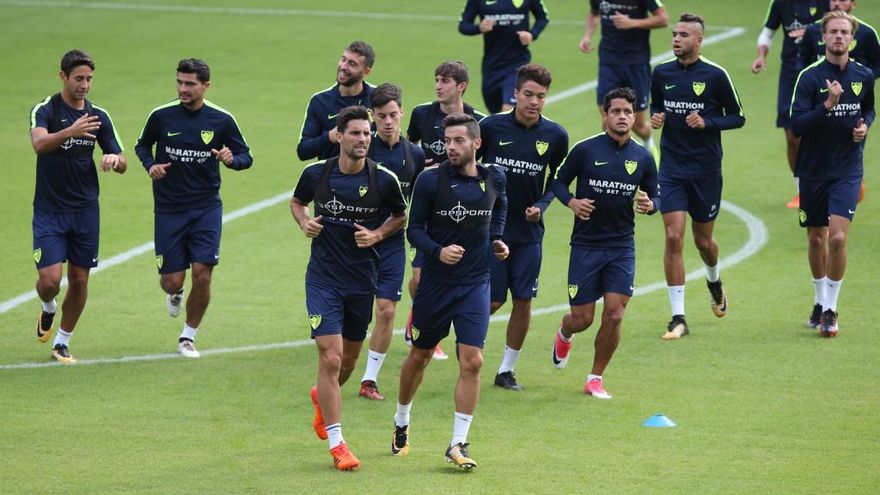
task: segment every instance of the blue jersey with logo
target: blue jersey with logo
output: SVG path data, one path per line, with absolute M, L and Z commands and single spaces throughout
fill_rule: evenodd
M 802 66 L 798 57 L 798 44 L 795 38 L 788 36 L 790 32 L 804 29 L 818 19 L 822 18 L 828 9 L 828 0 L 770 0 L 763 27 L 776 31 L 781 25 L 783 29 L 783 42 L 780 56 L 783 69 L 789 69 L 800 70 Z
M 849 51 L 850 60 L 858 62 L 872 70 L 875 78 L 880 77 L 880 38 L 874 28 L 860 19 L 856 19 L 858 23 L 858 28 L 854 35 Z M 824 57 L 826 52 L 821 30 L 821 22 L 817 21 L 806 28 L 800 48 L 801 65 L 805 67 Z
M 570 245 L 598 248 L 634 248 L 634 215 L 633 202 L 638 188 L 646 192 L 654 203 L 654 211 L 658 211 L 660 206 L 657 171 L 652 154 L 630 138 L 623 146 L 605 133 L 601 133 L 575 144 L 558 170 L 555 179 L 551 185 L 556 196 L 565 206 L 574 197 L 581 199 L 586 198 L 594 200 L 594 210 L 587 221 L 575 217 Z M 577 178 L 576 190 L 574 196 L 569 190 L 570 183 Z
M 791 110 L 792 130 L 795 135 L 802 138 L 798 152 L 796 164 L 796 176 L 806 180 L 831 180 L 856 177 L 861 177 L 863 173 L 863 154 L 864 142 L 854 143 L 852 132 L 861 118 L 870 126 L 875 119 L 874 88 L 874 77 L 872 71 L 859 63 L 850 61 L 843 70 L 837 65 L 829 62 L 823 58 L 802 71 L 796 81 Z M 843 92 L 838 103 L 830 112 L 824 106 L 827 96 L 826 80 L 840 82 Z
M 483 34 L 484 44 L 484 53 L 481 67 L 484 72 L 507 68 L 516 68 L 529 62 L 531 58 L 528 48 L 520 43 L 517 31 L 530 31 L 534 42 L 548 23 L 548 16 L 543 0 L 468 0 L 462 13 L 459 24 L 460 34 L 473 35 Z M 486 33 L 480 33 L 478 17 L 480 21 L 487 18 L 495 20 L 495 24 L 492 30 Z M 534 24 L 529 28 L 529 12 L 534 16 Z
M 417 176 L 425 168 L 425 155 L 421 148 L 407 140 L 402 136 L 396 144 L 391 146 L 374 133 L 367 156 L 379 165 L 392 172 L 398 180 L 404 199 L 410 201 L 413 185 Z M 400 241 L 404 238 L 404 232 L 401 230 L 382 241 L 390 243 Z M 406 157 L 405 146 L 409 148 L 411 158 L 413 163 L 407 163 Z
M 652 13 L 664 6 L 661 0 L 590 0 L 591 13 L 600 17 L 601 29 L 601 39 L 599 49 L 599 58 L 601 63 L 626 65 L 631 64 L 644 64 L 650 62 L 650 29 L 620 29 L 616 28 L 611 17 L 618 12 L 634 19 L 646 19 Z
M 307 107 L 297 146 L 297 155 L 300 160 L 325 159 L 339 155 L 340 150 L 338 143 L 331 143 L 329 136 L 329 131 L 336 128 L 336 118 L 342 109 L 351 106 L 359 105 L 370 108 L 371 104 L 370 98 L 375 87 L 364 81 L 362 93 L 354 96 L 342 96 L 339 91 L 339 85 L 335 84 L 329 88 L 312 95 Z
M 375 282 L 378 256 L 373 248 L 359 248 L 355 241 L 355 222 L 371 230 L 382 225 L 389 216 L 382 211 L 400 213 L 405 212 L 406 206 L 396 175 L 381 166 L 374 166 L 375 183 L 378 190 L 378 200 L 367 215 L 355 215 L 350 213 L 352 204 L 376 191 L 370 191 L 371 185 L 369 167 L 365 166 L 359 173 L 345 174 L 339 169 L 337 160 L 315 162 L 305 167 L 300 176 L 293 195 L 302 204 L 320 200 L 316 196 L 324 176 L 326 163 L 333 162 L 329 175 L 329 201 L 322 205 L 314 204 L 316 215 L 322 213 L 321 225 L 325 228 L 311 241 L 311 254 L 306 274 L 306 282 L 346 289 L 358 289 L 373 290 Z M 368 217 L 355 220 L 354 216 Z
M 406 231 L 409 242 L 426 256 L 422 269 L 422 278 L 449 285 L 466 285 L 489 281 L 489 265 L 488 260 L 490 239 L 502 239 L 507 206 L 505 191 L 505 175 L 499 168 L 491 165 L 478 165 L 478 176 L 472 177 L 463 175 L 447 161 L 438 166 L 428 167 L 417 178 L 410 208 L 409 223 Z M 442 248 L 454 244 L 461 245 L 465 250 L 462 259 L 454 265 L 447 265 L 440 261 L 439 254 Z M 494 195 L 493 205 L 479 205 L 490 193 Z M 441 198 L 451 196 L 457 204 L 442 204 Z M 473 226 L 477 219 L 484 220 L 491 216 L 490 221 Z M 448 184 L 449 191 L 441 191 L 442 183 Z M 440 178 L 440 171 L 446 171 L 447 179 Z
M 73 212 L 82 211 L 98 205 L 99 185 L 93 154 L 96 141 L 105 154 L 117 154 L 123 151 L 120 139 L 107 111 L 88 102 L 83 110 L 77 110 L 64 103 L 60 95 L 48 97 L 32 109 L 30 119 L 30 129 L 42 127 L 52 134 L 71 126 L 75 121 L 87 113 L 99 117 L 101 125 L 95 139 L 83 137 L 70 137 L 55 150 L 37 155 L 35 192 L 33 203 L 35 210 L 54 212 Z M 54 115 L 56 105 L 60 115 Z M 57 98 L 57 105 L 53 104 L 53 98 Z
M 722 157 L 721 131 L 742 127 L 745 123 L 743 110 L 733 83 L 725 69 L 701 57 L 691 65 L 685 65 L 675 59 L 657 65 L 652 75 L 650 113 L 665 112 L 661 141 L 660 175 L 669 178 L 692 178 L 705 177 L 720 173 Z M 696 111 L 705 120 L 705 128 L 701 130 L 690 128 L 686 122 L 687 115 Z
M 432 160 L 431 164 L 436 165 L 447 159 L 444 136 L 443 119 L 448 115 L 441 110 L 440 102 L 434 101 L 418 105 L 413 109 L 407 131 L 407 136 L 410 141 L 421 145 L 427 160 Z M 478 122 L 486 116 L 483 114 L 464 102 L 463 107 L 463 113 L 473 116 Z
M 253 159 L 236 121 L 230 113 L 206 100 L 200 109 L 193 111 L 187 109 L 178 99 L 152 110 L 134 148 L 146 171 L 156 164 L 171 163 L 164 178 L 152 181 L 154 197 L 154 211 L 158 213 L 176 212 L 222 205 L 219 192 L 221 182 L 220 163 L 212 154 L 211 149 L 219 150 L 225 146 L 229 148 L 234 158 L 230 169 L 243 171 L 252 165 Z
M 515 109 L 508 112 L 487 117 L 480 122 L 482 144 L 477 156 L 481 162 L 494 164 L 506 173 L 507 215 L 503 240 L 511 244 L 540 243 L 544 233 L 543 214 L 540 222 L 527 222 L 525 214 L 526 207 L 535 206 L 545 211 L 553 199 L 553 191 L 547 186 L 568 151 L 568 134 L 562 126 L 542 116 L 534 126 L 527 128 L 516 120 Z

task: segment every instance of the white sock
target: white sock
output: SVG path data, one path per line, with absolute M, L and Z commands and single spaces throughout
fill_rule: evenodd
M 395 417 L 395 426 L 405 426 L 409 425 L 410 419 L 410 410 L 413 404 L 411 403 L 405 405 L 398 402 Z
M 587 382 L 589 382 L 595 379 L 602 380 L 602 376 L 601 375 L 597 375 L 590 373 L 592 374 L 588 374 L 587 378 Z
M 717 282 L 720 278 L 720 269 L 718 263 L 714 266 L 705 265 L 706 271 L 706 277 L 709 282 Z
M 498 372 L 499 374 L 511 371 L 513 371 L 517 360 L 521 350 L 515 350 L 505 345 L 502 361 L 499 368 Z
M 331 450 L 336 447 L 344 441 L 342 435 L 342 430 L 341 423 L 335 423 L 330 425 L 326 425 L 326 431 L 328 436 L 328 440 L 329 446 Z
M 58 331 L 53 342 L 53 347 L 57 345 L 69 345 L 69 343 L 72 333 L 62 329 L 59 327 Z
M 182 332 L 179 338 L 186 339 L 190 340 L 194 342 L 198 330 L 197 328 L 193 328 L 185 324 L 183 328 Z
M 561 326 L 558 330 L 558 334 L 559 336 L 563 341 L 564 342 L 568 343 L 569 341 L 570 343 L 573 338 L 573 334 L 572 337 L 565 337 L 565 336 L 562 331 L 562 330 Z
M 368 350 L 368 359 L 367 359 L 365 372 L 362 379 L 362 382 L 368 380 L 375 382 L 377 382 L 378 374 L 385 358 L 386 354 Z
M 685 303 L 685 288 L 684 284 L 679 286 L 668 286 L 668 292 L 672 315 L 684 315 L 685 313 L 684 309 Z
M 470 426 L 473 419 L 473 415 L 469 415 L 457 412 L 455 412 L 453 436 L 451 441 L 450 446 L 467 442 L 467 437 Z
M 836 312 L 837 302 L 840 290 L 842 284 L 842 280 L 836 281 L 827 278 L 826 286 L 825 301 L 823 305 L 823 310 L 831 309 L 832 311 Z
M 793 178 L 796 192 L 799 194 L 799 177 L 795 176 Z
M 44 312 L 49 313 L 55 313 L 57 309 L 57 304 L 55 299 L 54 297 L 51 301 L 47 302 L 42 302 L 42 308 Z
M 813 283 L 815 291 L 815 303 L 823 307 L 825 303 L 826 297 L 826 290 L 827 277 L 823 277 L 818 279 L 813 279 Z

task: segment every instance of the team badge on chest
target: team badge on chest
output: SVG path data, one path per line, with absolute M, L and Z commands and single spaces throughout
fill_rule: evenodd
M 369 189 L 369 187 L 367 186 L 360 186 L 359 189 L 359 193 L 360 197 L 364 197 L 367 193 Z
M 699 96 L 703 93 L 706 87 L 706 83 L 704 82 L 696 82 L 696 81 L 692 83 L 693 90 L 696 95 Z
M 859 96 L 862 90 L 863 83 L 861 82 L 851 82 L 851 87 L 853 91 L 853 93 L 857 96 Z
M 549 143 L 542 141 L 536 141 L 535 146 L 539 156 L 543 156 L 545 154 L 549 147 Z
M 624 164 L 626 170 L 629 175 L 632 175 L 636 170 L 638 166 L 638 165 L 637 161 L 634 161 L 626 160 Z
M 214 135 L 214 131 L 210 130 L 202 130 L 201 133 L 201 137 L 203 141 L 206 145 L 210 144 L 213 139 Z

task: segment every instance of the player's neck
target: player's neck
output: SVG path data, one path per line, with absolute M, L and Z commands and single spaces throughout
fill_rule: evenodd
M 540 113 L 536 118 L 532 119 L 520 114 L 515 108 L 514 110 L 514 115 L 517 122 L 527 128 L 530 128 L 536 125 L 540 119 Z
M 631 131 L 624 134 L 619 134 L 614 132 L 610 130 L 606 130 L 606 135 L 607 135 L 618 144 L 619 147 L 623 147 L 631 138 Z
M 62 101 L 68 106 L 72 108 L 77 110 L 81 110 L 85 108 L 85 99 L 77 99 L 63 91 L 62 90 L 61 95 Z
M 359 173 L 365 167 L 366 159 L 364 158 L 351 158 L 344 154 L 340 154 L 338 162 L 339 168 L 342 173 L 349 175 Z
M 194 112 L 200 109 L 204 106 L 204 98 L 195 100 L 189 103 L 181 103 L 188 111 Z
M 475 160 L 471 160 L 471 161 L 461 166 L 457 166 L 453 165 L 460 174 L 469 177 L 478 177 L 477 165 Z
M 825 57 L 828 62 L 839 67 L 841 70 L 845 70 L 849 62 L 849 53 L 847 52 L 841 55 L 835 55 L 830 53 L 826 51 Z
M 391 148 L 400 142 L 401 136 L 399 131 L 394 133 L 390 136 L 384 136 L 380 133 L 377 133 L 377 138 L 381 141 L 390 148 Z
M 463 101 L 460 97 L 459 99 L 449 103 L 440 102 L 440 110 L 447 115 L 453 113 L 463 113 L 464 107 Z
M 339 84 L 338 89 L 341 96 L 346 97 L 356 96 L 362 93 L 363 89 L 363 81 L 360 81 L 356 84 L 349 86 Z
M 678 58 L 679 63 L 685 66 L 690 66 L 697 62 L 700 58 L 700 52 L 695 51 L 683 58 L 682 57 Z

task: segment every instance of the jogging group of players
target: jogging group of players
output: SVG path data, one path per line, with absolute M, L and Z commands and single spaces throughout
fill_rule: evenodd
M 611 399 L 601 377 L 617 347 L 626 307 L 635 287 L 634 216 L 661 212 L 666 235 L 664 263 L 672 316 L 661 338 L 676 341 L 689 333 L 684 306 L 685 273 L 682 256 L 687 218 L 705 268 L 712 312 L 725 317 L 729 306 L 719 272 L 719 249 L 712 233 L 722 200 L 721 131 L 742 127 L 746 120 L 734 85 L 725 69 L 701 56 L 705 20 L 695 14 L 683 13 L 671 29 L 674 58 L 650 69 L 649 30 L 669 25 L 666 8 L 658 0 L 591 1 L 580 50 L 591 53 L 593 33 L 600 24 L 598 105 L 604 131 L 570 146 L 566 129 L 542 115 L 553 77 L 545 67 L 530 62 L 528 47 L 549 23 L 542 3 L 534 0 L 468 1 L 458 28 L 463 35 L 483 34 L 482 90 L 488 117 L 462 101 L 470 80 L 467 66 L 457 61 L 442 62 L 434 72 L 436 100 L 413 107 L 404 137 L 402 89 L 392 84 L 367 84 L 376 56 L 370 44 L 358 40 L 346 47 L 338 61 L 335 84 L 310 98 L 296 151 L 301 161 L 318 160 L 303 168 L 290 201 L 290 213 L 312 246 L 305 274 L 306 310 L 318 354 L 318 377 L 311 391 L 316 436 L 327 440 L 336 468 L 347 471 L 361 466 L 342 437 L 340 388 L 354 371 L 376 309 L 360 396 L 383 401 L 377 378 L 391 343 L 397 303 L 401 300 L 406 263 L 413 268 L 408 287 L 413 302 L 405 333 L 410 350 L 402 366 L 390 453 L 399 456 L 409 453 L 410 410 L 425 371 L 431 360 L 448 358 L 439 345 L 453 327 L 459 366 L 452 437 L 445 458 L 464 471 L 475 468 L 467 438 L 479 394 L 482 351 L 491 315 L 512 298 L 504 351 L 494 384 L 510 391 L 522 390 L 513 371 L 530 327 L 531 300 L 537 296 L 545 212 L 555 198 L 573 211 L 568 287 L 570 310 L 562 319 L 552 347 L 552 365 L 563 369 L 569 360 L 573 337 L 593 325 L 597 300 L 603 302 L 592 365 L 583 392 L 598 399 Z M 845 268 L 847 233 L 861 195 L 863 142 L 874 119 L 874 80 L 880 68 L 880 44 L 875 31 L 851 15 L 855 0 L 772 1 L 752 70 L 762 71 L 775 28 L 785 26 L 778 125 L 785 128 L 799 195 L 799 223 L 807 229 L 808 256 L 817 295 L 807 323 L 828 338 L 837 334 L 837 300 Z M 218 264 L 222 214 L 219 164 L 240 171 L 252 166 L 250 151 L 233 115 L 204 98 L 210 84 L 210 67 L 199 59 L 182 59 L 177 66 L 177 99 L 151 111 L 134 149 L 153 185 L 156 261 L 168 313 L 175 318 L 187 306 L 177 349 L 184 357 L 200 357 L 194 341 L 210 299 L 211 270 Z M 50 355 L 63 364 L 75 363 L 68 344 L 85 304 L 90 268 L 97 266 L 99 225 L 97 169 L 125 173 L 128 162 L 108 112 L 86 100 L 96 66 L 87 53 L 73 49 L 61 59 L 62 91 L 36 105 L 31 114 L 31 139 L 38 159 L 33 222 L 33 252 L 38 274 L 36 289 L 42 304 L 35 331 L 41 343 L 52 339 L 64 261 L 67 265 L 68 285 Z M 92 159 L 96 142 L 104 151 L 98 167 Z M 650 134 L 662 128 L 659 151 Z M 191 268 L 189 291 L 184 295 L 185 272 Z

